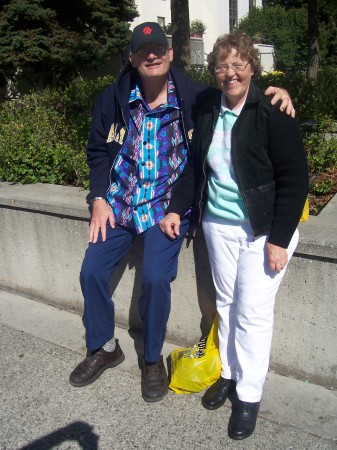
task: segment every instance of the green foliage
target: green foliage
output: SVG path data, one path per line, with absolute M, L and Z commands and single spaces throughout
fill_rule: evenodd
M 336 134 L 337 102 L 337 69 L 327 68 L 320 71 L 318 75 L 317 85 L 313 86 L 305 73 L 287 74 L 280 72 L 269 73 L 255 80 L 256 84 L 263 90 L 270 86 L 282 87 L 288 90 L 296 107 L 296 114 L 302 124 L 309 119 L 315 124 L 314 128 L 302 126 L 303 130 L 303 137 L 306 150 L 310 180 L 310 195 L 319 196 L 332 192 L 335 182 L 333 178 L 329 178 L 329 174 L 337 165 L 337 138 Z M 187 74 L 192 78 L 209 85 L 215 85 L 212 75 L 205 69 L 191 69 Z
M 0 112 L 0 180 L 13 181 L 25 183 L 32 183 L 36 182 L 79 185 L 80 181 L 77 176 L 74 160 L 78 160 L 78 153 L 82 150 L 84 158 L 83 143 L 77 142 L 73 131 L 68 125 L 64 117 L 57 109 L 57 103 L 59 96 L 58 92 L 47 91 L 43 94 L 32 94 L 19 101 L 8 101 L 2 104 Z
M 239 30 L 246 32 L 249 36 L 253 37 L 259 35 L 262 39 L 262 43 L 273 44 L 275 49 L 276 65 L 277 70 L 297 72 L 298 71 L 306 70 L 308 55 L 309 38 L 308 33 L 307 1 L 285 1 L 266 1 L 263 8 L 253 8 L 248 15 L 241 20 L 238 26 Z M 321 0 L 318 2 L 319 8 L 319 12 L 318 16 L 319 24 L 319 49 L 320 53 L 319 58 L 319 65 L 324 66 L 329 65 L 334 67 L 337 63 L 337 30 L 336 25 L 337 11 L 337 7 L 333 5 L 333 0 Z
M 311 208 L 317 214 L 323 205 L 314 208 L 315 202 L 312 201 L 312 195 L 317 199 L 322 196 L 329 195 L 333 195 L 336 191 L 336 174 L 335 170 L 337 166 L 337 145 L 336 122 L 330 118 L 321 115 L 313 132 L 308 131 L 304 133 L 304 142 L 306 150 L 310 180 L 310 186 L 309 188 Z
M 330 180 L 323 181 L 319 183 L 314 183 L 311 187 L 311 192 L 312 194 L 317 196 L 324 195 L 330 192 L 333 187 L 335 182 L 333 179 L 328 179 Z
M 274 7 L 253 8 L 249 14 L 239 22 L 238 29 L 246 33 L 252 37 L 258 35 L 262 37 L 262 43 L 273 44 L 275 52 L 276 66 L 277 70 L 288 71 L 305 70 L 307 61 L 307 47 L 308 43 L 307 30 L 307 12 L 306 8 L 286 10 L 280 6 L 272 6 Z
M 75 1 L 59 0 L 7 0 L 0 3 L 0 74 L 11 80 L 32 78 L 37 86 L 61 85 L 76 77 L 86 69 L 102 67 L 112 55 L 122 53 L 126 48 L 130 39 L 129 22 L 138 15 L 134 0 L 79 0 Z
M 93 110 L 97 96 L 110 84 L 114 81 L 112 76 L 104 76 L 94 80 L 73 80 L 65 90 L 62 99 L 64 109 L 63 113 L 66 118 L 68 123 L 75 131 L 79 140 L 86 141 L 91 120 Z
M 307 77 L 305 73 L 289 74 L 280 73 L 272 74 L 268 74 L 255 81 L 263 90 L 269 86 L 281 86 L 289 91 L 295 105 L 297 117 L 302 125 L 304 142 L 307 157 L 310 180 L 310 187 L 309 191 L 311 195 L 317 196 L 330 193 L 334 183 L 334 179 L 320 179 L 323 174 L 328 174 L 337 164 L 337 139 L 336 134 L 337 102 L 337 70 L 332 68 L 325 68 L 318 72 L 317 84 L 313 85 Z M 313 127 L 304 125 L 311 122 L 316 125 Z
M 213 86 L 217 86 L 214 78 L 211 74 L 207 69 L 207 68 L 202 67 L 204 68 L 190 68 L 186 73 L 190 78 L 201 82 L 207 85 Z
M 202 35 L 205 31 L 207 27 L 206 26 L 201 20 L 195 19 L 190 24 L 190 34 L 200 34 Z
M 335 121 L 326 116 L 320 116 L 316 118 L 316 125 L 312 131 L 305 131 L 303 134 L 307 157 L 309 173 L 310 178 L 314 180 L 317 175 L 327 172 L 331 168 L 337 166 L 337 137 L 332 133 L 335 131 L 336 125 Z M 314 186 L 316 192 L 324 187 Z
M 337 68 L 326 67 L 319 70 L 316 86 L 312 84 L 305 72 L 290 73 L 286 73 L 278 71 L 268 73 L 254 80 L 254 81 L 263 91 L 269 86 L 275 86 L 284 88 L 289 92 L 296 108 L 296 112 L 297 116 L 301 122 L 310 119 L 319 119 L 322 115 L 337 119 Z M 192 68 L 187 72 L 187 76 L 211 86 L 216 86 L 214 78 L 206 68 Z
M 108 76 L 92 81 L 75 80 L 65 90 L 47 89 L 24 96 L 18 100 L 7 100 L 0 107 L 0 180 L 27 183 L 47 183 L 88 187 L 88 169 L 86 163 L 86 143 L 95 100 L 98 94 L 114 80 Z
M 0 181 L 6 181 L 26 183 L 34 183 L 38 182 L 77 186 L 88 188 L 88 172 L 85 149 L 93 108 L 97 95 L 113 81 L 112 77 L 103 77 L 92 81 L 74 80 L 65 90 L 49 89 L 24 96 L 18 100 L 9 100 L 0 105 Z M 283 87 L 289 90 L 297 106 L 297 115 L 301 121 L 309 118 L 317 121 L 314 130 L 303 131 L 311 182 L 310 193 L 316 196 L 329 192 L 333 186 L 333 179 L 318 177 L 327 173 L 337 165 L 337 138 L 333 137 L 336 125 L 333 117 L 337 117 L 337 85 L 336 80 L 337 72 L 332 70 L 320 73 L 317 86 L 312 86 L 303 74 L 287 75 L 280 73 L 269 74 L 256 81 L 263 90 L 270 85 Z M 208 85 L 215 85 L 212 75 L 205 69 L 191 69 L 187 75 Z
M 297 115 L 301 122 L 308 119 L 314 119 L 319 120 L 320 116 L 326 116 L 337 119 L 337 68 L 325 67 L 318 71 L 317 81 L 316 85 L 312 85 L 305 72 L 298 72 L 293 74 L 289 73 L 270 73 L 263 76 L 256 80 L 261 89 L 264 89 L 271 85 L 286 88 L 290 94 L 296 107 Z

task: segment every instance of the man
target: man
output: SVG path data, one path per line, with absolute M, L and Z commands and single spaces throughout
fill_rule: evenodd
M 197 108 L 213 89 L 191 80 L 169 64 L 173 61 L 173 52 L 161 27 L 155 22 L 145 22 L 134 28 L 132 35 L 129 62 L 122 71 L 119 79 L 102 93 L 96 104 L 87 150 L 90 173 L 90 195 L 92 206 L 92 214 L 89 233 L 89 245 L 82 266 L 80 279 L 84 300 L 84 319 L 86 330 L 86 342 L 89 354 L 71 373 L 69 381 L 74 386 L 84 386 L 94 381 L 108 368 L 118 366 L 124 359 L 124 355 L 114 334 L 114 305 L 109 294 L 109 278 L 121 259 L 131 246 L 136 235 L 140 234 L 144 241 L 144 249 L 142 273 L 142 291 L 139 303 L 139 308 L 144 327 L 144 355 L 141 386 L 143 399 L 148 402 L 160 401 L 166 394 L 168 387 L 167 375 L 161 353 L 171 306 L 170 284 L 176 277 L 179 251 L 189 226 L 188 216 L 182 220 L 179 239 L 171 240 L 160 230 L 158 225 L 169 203 L 173 187 L 186 165 Z M 284 96 L 281 107 L 289 113 L 293 111 L 290 100 L 285 91 L 279 89 L 274 101 Z

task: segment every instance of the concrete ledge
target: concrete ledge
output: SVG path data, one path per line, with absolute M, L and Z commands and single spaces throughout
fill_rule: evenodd
M 0 183 L 0 223 L 2 231 L 0 269 L 0 288 L 17 293 L 66 310 L 82 314 L 82 298 L 78 278 L 81 264 L 87 244 L 89 214 L 86 198 L 87 192 L 76 188 L 41 184 L 27 185 Z M 332 388 L 337 388 L 336 329 L 337 320 L 335 301 L 337 289 L 337 240 L 335 229 L 337 218 L 336 199 L 332 199 L 329 204 L 318 217 L 310 217 L 307 223 L 300 224 L 301 241 L 291 262 L 278 295 L 275 314 L 275 327 L 270 366 L 279 373 L 303 379 Z M 201 230 L 199 229 L 189 246 L 184 245 L 180 255 L 178 277 L 172 285 L 172 309 L 167 331 L 167 340 L 178 345 L 191 345 L 208 329 L 215 311 L 214 294 L 206 249 Z M 119 265 L 111 280 L 111 289 L 116 305 L 116 321 L 119 326 L 137 331 L 141 330 L 141 322 L 138 315 L 137 301 L 140 293 L 140 283 L 142 239 L 137 239 L 132 249 Z

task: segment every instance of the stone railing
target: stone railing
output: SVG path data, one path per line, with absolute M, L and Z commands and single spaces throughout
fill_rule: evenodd
M 87 192 L 75 188 L 40 184 L 27 185 L 0 183 L 0 223 L 2 231 L 0 269 L 0 288 L 80 314 L 82 313 L 82 297 L 78 280 L 81 263 L 87 245 L 89 214 L 86 198 Z M 271 357 L 271 368 L 279 373 L 304 379 L 337 389 L 336 325 L 337 321 L 336 295 L 337 289 L 337 239 L 336 234 L 337 212 L 337 199 L 333 198 L 318 217 L 310 217 L 307 222 L 300 224 L 301 239 L 278 294 L 275 311 L 275 326 Z M 192 345 L 208 329 L 215 311 L 214 295 L 207 254 L 202 234 L 199 228 L 195 237 L 184 244 L 179 259 L 178 277 L 172 284 L 172 308 L 167 331 L 167 340 L 180 345 Z M 141 322 L 138 315 L 137 302 L 140 293 L 141 239 L 137 239 L 132 249 L 119 265 L 111 280 L 111 290 L 116 306 L 116 321 L 119 326 L 141 331 Z

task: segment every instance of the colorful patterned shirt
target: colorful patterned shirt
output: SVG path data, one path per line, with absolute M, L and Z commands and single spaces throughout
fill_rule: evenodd
M 127 138 L 117 158 L 112 170 L 113 180 L 106 197 L 114 213 L 116 222 L 123 226 L 134 228 L 137 233 L 141 233 L 156 224 L 163 218 L 171 196 L 172 186 L 182 172 L 187 162 L 187 152 L 180 127 L 180 112 L 173 82 L 169 74 L 168 81 L 168 101 L 151 110 L 141 93 L 139 80 L 131 91 L 129 99 L 130 113 Z

